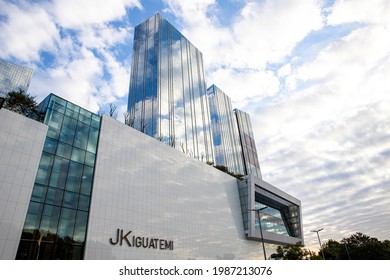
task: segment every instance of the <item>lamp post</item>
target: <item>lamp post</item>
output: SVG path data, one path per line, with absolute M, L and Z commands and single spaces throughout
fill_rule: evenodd
M 263 251 L 264 255 L 264 259 L 266 260 L 267 259 L 266 256 L 266 252 L 264 242 L 262 228 L 261 222 L 260 211 L 265 209 L 269 207 L 268 206 L 264 206 L 266 207 L 263 207 L 259 209 L 250 209 L 250 211 L 254 211 L 257 212 L 258 218 L 260 229 L 261 238 Z
M 351 259 L 348 248 L 346 243 L 344 243 L 345 248 L 347 253 L 348 259 L 351 260 Z
M 325 228 L 321 228 L 319 229 L 310 231 L 312 232 L 316 232 L 317 234 L 318 239 L 320 247 L 322 254 L 323 260 L 325 260 L 324 251 L 322 250 L 322 246 L 319 235 L 319 231 L 321 231 Z

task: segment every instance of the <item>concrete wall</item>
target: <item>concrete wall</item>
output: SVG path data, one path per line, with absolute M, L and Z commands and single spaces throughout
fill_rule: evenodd
M 262 258 L 260 242 L 246 239 L 244 232 L 237 184 L 234 178 L 204 163 L 197 161 L 170 147 L 123 124 L 104 115 L 100 136 L 86 243 L 85 259 L 251 259 Z M 132 238 L 141 237 L 172 241 L 174 245 L 173 250 L 154 249 L 154 245 L 149 248 L 138 247 L 133 242 Z M 122 237 L 122 246 L 110 244 L 110 237 L 115 244 L 117 229 L 123 230 L 123 236 L 130 232 L 126 237 L 132 247 L 128 247 L 127 240 Z
M 47 131 L 47 126 L 3 108 L 0 111 L 0 259 L 15 259 L 17 249 L 20 239 L 37 171 Z

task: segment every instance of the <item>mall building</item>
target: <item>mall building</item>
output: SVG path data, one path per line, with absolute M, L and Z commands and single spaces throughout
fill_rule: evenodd
M 100 117 L 51 93 L 40 105 L 41 122 L 22 116 L 4 108 L 0 110 L 0 259 L 236 259 L 264 259 L 261 240 L 265 242 L 267 258 L 274 252 L 277 244 L 293 244 L 302 240 L 301 203 L 297 199 L 253 175 L 249 175 L 240 180 L 105 115 Z M 265 208 L 259 212 L 248 210 Z

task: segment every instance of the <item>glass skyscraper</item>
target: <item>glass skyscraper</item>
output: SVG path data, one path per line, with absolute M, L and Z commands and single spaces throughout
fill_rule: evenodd
M 27 92 L 33 72 L 33 69 L 11 63 L 1 60 L 0 61 L 0 97 L 4 97 L 8 93 L 13 91 L 17 92 L 21 90 L 27 93 Z
M 227 167 L 229 171 L 238 174 L 245 175 L 242 152 L 236 118 L 232 109 L 231 98 L 215 85 L 211 85 L 208 89 L 211 123 L 214 147 L 215 164 L 221 166 Z
M 251 174 L 258 177 L 258 178 L 262 178 L 255 141 L 254 138 L 252 127 L 249 114 L 246 113 L 238 109 L 233 109 L 237 119 L 238 128 L 242 150 L 244 161 L 245 175 Z
M 135 27 L 131 77 L 130 82 L 128 105 L 129 114 L 127 124 L 142 132 L 151 136 L 193 157 L 203 161 L 214 161 L 209 109 L 204 74 L 202 53 L 187 40 L 181 33 L 159 14 L 157 14 Z

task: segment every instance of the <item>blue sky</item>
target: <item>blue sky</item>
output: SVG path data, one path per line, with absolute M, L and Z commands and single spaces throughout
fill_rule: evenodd
M 263 176 L 265 180 L 302 200 L 305 241 L 308 247 L 317 248 L 317 236 L 309 230 L 324 227 L 320 238 L 340 240 L 358 231 L 384 240 L 390 238 L 390 112 L 390 3 L 385 0 L 326 1 L 322 0 L 293 1 L 273 0 L 252 1 L 246 0 L 195 0 L 191 1 L 173 0 L 112 0 L 61 0 L 43 1 L 1 0 L 0 5 L 0 58 L 34 68 L 34 75 L 29 90 L 40 102 L 48 93 L 53 92 L 92 111 L 113 101 L 120 108 L 119 119 L 126 108 L 132 51 L 133 30 L 135 26 L 158 11 L 181 31 L 203 54 L 208 85 L 215 84 L 231 97 L 234 106 L 250 113 L 257 143 Z

